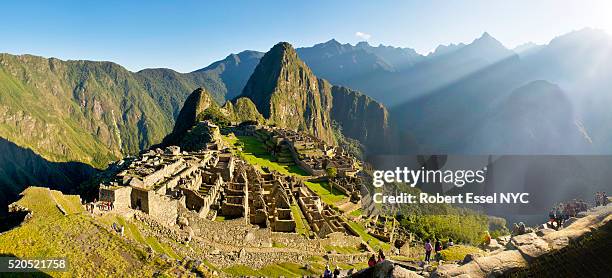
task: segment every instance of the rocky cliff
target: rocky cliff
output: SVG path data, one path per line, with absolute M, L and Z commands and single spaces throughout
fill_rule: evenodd
M 264 55 L 246 85 L 241 96 L 249 98 L 254 103 L 258 110 L 270 123 L 281 127 L 308 132 L 329 143 L 333 142 L 333 136 L 330 115 L 332 103 L 331 86 L 327 81 L 317 78 L 298 56 L 295 50 L 290 44 L 283 42 L 276 45 Z
M 241 96 L 252 101 L 257 109 L 270 123 L 286 128 L 305 131 L 310 133 L 327 142 L 331 143 L 335 141 L 331 125 L 332 120 L 338 122 L 341 126 L 344 135 L 350 138 L 357 139 L 369 149 L 378 150 L 385 144 L 389 131 L 387 110 L 383 105 L 360 93 L 344 87 L 333 86 L 324 79 L 317 78 L 299 57 L 291 45 L 287 43 L 279 43 L 264 55 L 248 82 Z
M 331 114 L 332 119 L 341 125 L 343 134 L 348 137 L 359 140 L 362 144 L 366 146 L 369 152 L 377 152 L 385 149 L 388 142 L 389 133 L 388 112 L 384 106 L 364 94 L 342 86 L 332 86 L 333 104 Z
M 213 99 L 208 92 L 201 88 L 199 88 L 192 92 L 186 100 L 177 118 L 172 132 L 165 137 L 162 144 L 165 145 L 178 144 L 189 129 L 191 129 L 198 121 L 198 117 L 207 109 L 213 107 L 219 109 L 218 104 Z

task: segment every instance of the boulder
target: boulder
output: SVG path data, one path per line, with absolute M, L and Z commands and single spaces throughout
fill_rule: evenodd
M 474 260 L 475 258 L 483 256 L 479 254 L 467 254 L 464 258 L 462 262 L 462 264 L 466 264 Z
M 373 266 L 355 273 L 352 277 L 375 277 L 373 278 L 394 277 L 411 278 L 424 277 L 414 272 L 397 265 L 394 265 L 391 261 L 387 260 Z
M 478 257 L 466 264 L 462 265 L 450 264 L 441 266 L 432 273 L 431 277 L 498 277 L 515 269 L 527 267 L 527 262 L 518 250 L 506 250 L 491 256 L 482 257 Z
M 555 230 L 547 227 L 543 227 L 536 231 L 536 235 L 541 237 L 553 232 L 557 231 Z
M 395 266 L 392 271 L 391 273 L 391 277 L 400 278 L 419 278 L 423 277 L 415 272 L 404 268 L 399 266 Z
M 511 238 L 511 245 L 516 248 L 516 247 L 524 245 L 528 245 L 532 243 L 535 239 L 540 238 L 534 233 L 525 233 L 527 234 L 518 235 Z

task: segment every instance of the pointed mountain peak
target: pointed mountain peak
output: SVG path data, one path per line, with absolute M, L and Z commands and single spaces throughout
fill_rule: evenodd
M 325 112 L 330 109 L 328 100 L 331 100 L 330 84 L 326 81 L 318 79 L 307 66 L 298 56 L 296 51 L 289 43 L 281 42 L 272 47 L 262 58 L 247 82 L 240 97 L 249 98 L 265 119 L 281 127 L 308 132 L 327 142 L 332 142 L 331 125 L 328 116 Z
M 485 31 L 481 36 L 480 39 L 494 39 L 489 33 Z
M 288 51 L 291 52 L 291 51 L 295 52 L 295 50 L 291 44 L 287 42 L 279 42 L 271 48 L 269 52 L 275 53 L 273 52 L 284 52 Z
M 280 42 L 275 45 L 262 57 L 262 61 L 266 60 L 267 61 L 275 61 L 273 60 L 279 61 L 292 60 L 299 59 L 296 51 L 290 43 L 286 42 Z
M 508 49 L 504 45 L 488 33 L 484 32 L 480 38 L 476 39 L 470 44 L 465 47 L 464 50 L 469 53 L 482 56 L 482 57 L 491 61 L 498 61 L 515 53 Z
M 198 119 L 198 115 L 211 106 L 218 107 L 217 103 L 213 99 L 209 93 L 202 88 L 199 88 L 195 90 L 188 96 L 183 105 L 176 120 L 172 133 L 164 138 L 163 143 L 164 145 L 173 144 L 178 144 L 185 133 L 197 123 Z
M 479 38 L 474 40 L 472 43 L 473 44 L 477 43 L 484 44 L 484 43 L 491 44 L 499 45 L 503 47 L 503 45 L 496 39 L 487 32 L 484 32 Z
M 322 44 L 327 45 L 332 45 L 336 46 L 337 45 L 341 45 L 340 41 L 339 43 L 335 38 L 333 38 L 328 41 Z

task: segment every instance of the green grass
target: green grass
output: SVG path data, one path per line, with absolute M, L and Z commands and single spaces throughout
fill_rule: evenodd
M 307 221 L 304 217 L 298 205 L 294 203 L 294 204 L 291 205 L 291 208 L 294 219 L 296 223 L 296 232 L 299 234 L 308 236 L 309 234 L 309 229 L 307 223 Z
M 344 202 L 348 197 L 341 192 L 337 188 L 332 188 L 331 193 L 327 182 L 314 183 L 312 182 L 305 182 L 305 185 L 313 191 L 319 196 L 320 196 L 322 201 L 328 204 L 336 204 Z
M 156 252 L 165 254 L 175 259 L 181 259 L 181 257 L 176 254 L 173 250 L 173 249 L 163 243 L 160 243 L 156 238 L 152 237 L 147 237 L 146 240 L 147 244 Z
M 272 264 L 259 269 L 255 269 L 242 265 L 236 265 L 223 269 L 224 272 L 232 276 L 275 277 L 292 277 L 315 276 L 321 275 L 327 262 L 322 257 L 315 257 L 309 262 L 310 268 L 306 270 L 303 265 L 286 262 L 288 263 Z M 358 269 L 362 269 L 367 267 L 367 262 L 352 265 L 346 264 L 337 265 L 343 269 L 349 269 L 353 268 Z M 330 265 L 332 268 L 336 265 Z
M 328 245 L 323 248 L 327 251 L 334 251 L 339 254 L 356 254 L 361 253 L 364 251 L 352 246 L 340 246 Z
M 80 205 L 79 197 L 75 195 L 69 196 L 71 195 L 63 195 L 60 191 L 52 190 L 51 189 L 51 194 L 56 202 L 65 210 L 67 214 L 74 214 L 83 212 L 84 210 L 81 204 Z
M 242 276 L 269 277 L 300 277 L 304 275 L 315 275 L 318 273 L 311 272 L 305 269 L 300 265 L 292 263 L 284 263 L 280 264 L 274 264 L 266 266 L 260 269 L 254 269 L 247 266 L 241 265 L 235 265 L 225 269 L 223 271 L 228 274 L 234 276 Z
M 467 254 L 484 254 L 485 252 L 477 247 L 465 245 L 457 245 L 450 247 L 441 251 L 442 259 L 446 261 L 457 260 L 463 260 Z
M 64 216 L 55 205 L 49 189 L 34 187 L 26 188 L 24 197 L 17 202 L 21 205 L 33 211 L 33 218 L 22 225 L 0 235 L 0 254 L 9 254 L 22 258 L 45 257 L 45 258 L 64 257 L 68 259 L 71 269 L 70 273 L 50 273 L 54 276 L 71 276 L 82 277 L 94 273 L 100 276 L 151 276 L 158 266 L 156 261 L 148 261 L 144 250 L 127 242 L 118 235 L 109 231 L 105 228 L 106 224 L 97 220 L 86 214 L 71 214 Z M 67 202 L 72 198 L 68 197 L 63 199 Z M 57 200 L 57 193 L 53 193 Z
M 272 242 L 272 247 L 275 248 L 283 248 L 287 247 L 286 245 L 275 241 Z
M 356 210 L 355 210 L 350 213 L 350 215 L 354 217 L 358 217 L 362 215 L 362 213 L 363 213 L 361 208 Z
M 311 177 L 304 170 L 293 164 L 285 164 L 274 162 L 272 157 L 266 149 L 263 143 L 253 136 L 236 136 L 232 135 L 224 136 L 224 140 L 231 146 L 233 146 L 233 152 L 250 164 L 257 166 L 261 169 L 264 167 L 278 172 L 285 175 L 290 175 L 305 178 Z M 342 192 L 335 188 L 333 188 L 331 192 L 327 183 L 323 182 L 319 183 L 305 182 L 308 187 L 321 197 L 322 201 L 329 204 L 336 204 L 342 202 L 348 198 Z M 242 150 L 238 150 L 239 146 Z
M 358 234 L 364 241 L 369 242 L 369 246 L 372 247 L 375 251 L 381 248 L 384 250 L 389 250 L 390 248 L 390 244 L 383 242 L 367 233 L 367 232 L 363 226 L 356 222 L 351 221 L 347 221 L 348 225 L 354 230 L 358 233 Z
M 223 137 L 230 146 L 234 146 L 233 151 L 240 157 L 251 164 L 257 166 L 261 169 L 264 167 L 278 172 L 285 175 L 292 175 L 302 177 L 308 177 L 308 174 L 303 170 L 294 164 L 286 164 L 275 162 L 273 158 L 266 149 L 263 143 L 253 136 L 235 136 L 231 135 Z M 239 145 L 243 149 L 241 150 L 236 149 Z

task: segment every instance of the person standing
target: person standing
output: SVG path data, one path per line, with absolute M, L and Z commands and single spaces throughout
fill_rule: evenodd
M 375 266 L 376 264 L 376 258 L 374 254 L 372 254 L 368 261 L 368 266 L 371 267 Z
M 326 265 L 325 268 L 323 275 L 324 278 L 332 278 L 332 273 L 329 267 L 329 265 Z
M 340 270 L 339 266 L 336 266 L 333 272 L 333 276 L 334 278 L 338 278 L 340 274 Z
M 425 252 L 425 261 L 430 262 L 430 260 L 431 252 L 433 248 L 431 244 L 429 239 L 427 239 L 424 246 Z
M 379 249 L 378 255 L 378 259 L 377 263 L 383 262 L 385 260 L 385 256 L 382 249 L 383 248 Z

